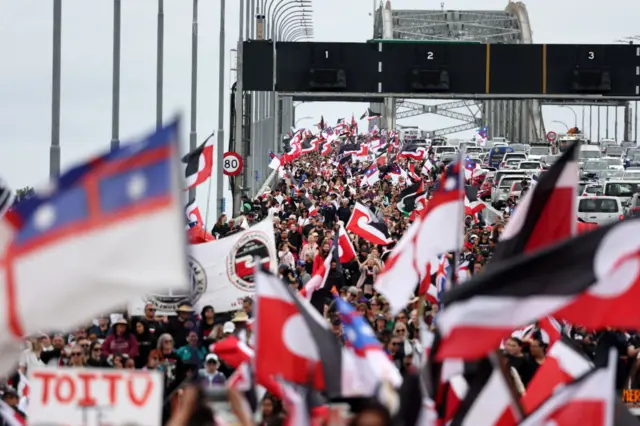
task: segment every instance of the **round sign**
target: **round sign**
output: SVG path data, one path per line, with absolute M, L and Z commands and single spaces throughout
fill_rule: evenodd
M 223 173 L 228 176 L 235 176 L 239 175 L 242 170 L 243 164 L 242 157 L 238 153 L 234 152 L 225 152 L 223 156 Z
M 548 142 L 554 142 L 557 138 L 557 133 L 553 131 L 549 131 L 546 136 Z

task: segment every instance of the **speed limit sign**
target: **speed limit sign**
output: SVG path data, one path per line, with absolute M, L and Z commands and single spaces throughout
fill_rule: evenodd
M 555 142 L 555 141 L 557 138 L 557 133 L 553 131 L 549 131 L 546 136 L 548 142 Z
M 223 156 L 223 173 L 228 176 L 236 176 L 240 174 L 242 170 L 243 164 L 242 157 L 238 153 L 234 152 L 226 152 Z

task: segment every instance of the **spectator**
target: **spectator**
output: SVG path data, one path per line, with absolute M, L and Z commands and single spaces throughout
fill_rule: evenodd
M 105 340 L 102 345 L 102 352 L 105 357 L 116 354 L 117 353 L 126 354 L 131 357 L 136 357 L 138 354 L 138 343 L 134 335 L 128 331 L 128 322 L 124 319 L 120 319 L 112 326 L 112 332 Z
M 192 306 L 188 303 L 182 303 L 177 309 L 177 315 L 169 319 L 165 329 L 165 331 L 175 338 L 176 345 L 181 346 L 187 343 L 187 339 L 188 333 L 192 330 L 197 330 Z
M 207 350 L 199 344 L 197 331 L 192 331 L 188 333 L 187 344 L 181 347 L 176 351 L 186 365 L 190 367 L 197 367 L 198 369 L 202 367 Z
M 221 385 L 226 382 L 226 378 L 224 374 L 218 370 L 219 364 L 219 360 L 217 355 L 211 353 L 206 355 L 205 362 L 205 367 L 206 368 L 199 370 L 199 374 L 203 379 L 206 387 L 212 387 L 216 385 Z

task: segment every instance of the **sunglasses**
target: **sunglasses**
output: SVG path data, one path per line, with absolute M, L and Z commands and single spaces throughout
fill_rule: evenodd
M 97 352 L 101 351 L 101 347 L 97 346 L 93 348 L 94 353 L 95 352 Z
M 81 356 L 84 355 L 80 352 L 72 352 L 71 356 L 75 356 L 73 357 L 79 356 Z
M 151 312 L 155 312 L 157 310 L 154 308 L 147 308 L 147 311 Z

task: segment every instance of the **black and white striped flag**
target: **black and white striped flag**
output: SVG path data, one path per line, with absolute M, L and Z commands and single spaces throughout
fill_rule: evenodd
M 15 194 L 7 184 L 0 178 L 0 217 L 2 217 L 6 212 L 13 205 L 15 198 Z

